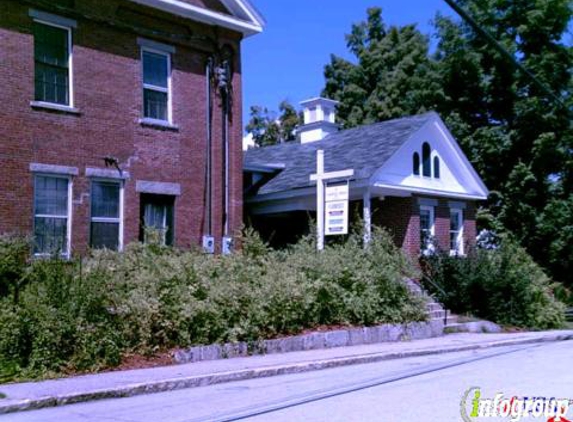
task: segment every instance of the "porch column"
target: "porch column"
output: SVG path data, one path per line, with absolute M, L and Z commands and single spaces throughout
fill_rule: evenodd
M 371 195 L 370 190 L 371 189 L 367 188 L 363 196 L 363 213 L 364 235 L 364 242 L 365 246 L 370 242 L 371 238 Z

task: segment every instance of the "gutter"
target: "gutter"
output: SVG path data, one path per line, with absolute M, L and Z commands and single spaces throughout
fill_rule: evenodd
M 351 196 L 352 198 L 352 191 L 361 190 L 367 188 L 379 188 L 391 190 L 408 194 L 409 196 L 413 194 L 418 194 L 449 198 L 453 199 L 476 200 L 487 200 L 487 197 L 479 195 L 440 191 L 433 190 L 416 187 L 409 188 L 409 187 L 396 186 L 380 183 L 371 184 L 365 179 L 353 180 L 350 182 Z M 299 188 L 277 192 L 259 194 L 255 196 L 245 198 L 245 203 L 249 204 L 253 204 L 271 201 L 281 200 L 285 200 L 308 197 L 308 196 L 315 195 L 316 189 L 314 186 L 308 186 Z
M 478 200 L 487 200 L 487 197 L 479 195 L 471 194 L 467 194 L 454 192 L 440 191 L 428 189 L 421 187 L 411 187 L 395 186 L 382 183 L 374 183 L 372 186 L 375 188 L 380 188 L 398 191 L 401 192 L 406 192 L 412 194 L 424 194 L 434 196 L 451 198 L 455 199 L 457 198 L 461 199 Z

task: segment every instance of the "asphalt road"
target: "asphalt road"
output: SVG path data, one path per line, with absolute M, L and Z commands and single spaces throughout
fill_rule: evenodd
M 417 421 L 428 422 L 461 421 L 460 403 L 465 392 L 472 387 L 480 387 L 482 398 L 492 398 L 498 393 L 503 393 L 505 397 L 552 397 L 573 399 L 573 341 L 485 350 L 396 360 L 293 375 L 253 380 L 130 398 L 100 401 L 2 416 L 0 422 L 181 422 L 242 420 L 252 422 L 271 421 L 275 422 L 312 421 Z M 508 422 L 509 418 L 471 419 Z M 524 421 L 544 420 L 548 418 L 529 418 Z M 573 405 L 567 417 L 573 420 Z

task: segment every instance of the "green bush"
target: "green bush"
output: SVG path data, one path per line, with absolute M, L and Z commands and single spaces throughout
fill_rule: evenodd
M 254 342 L 323 325 L 371 325 L 376 323 L 417 321 L 425 318 L 424 307 L 420 299 L 412 296 L 402 282 L 403 277 L 414 276 L 413 270 L 387 234 L 381 231 L 376 233 L 369 248 L 364 249 L 360 235 L 350 236 L 346 242 L 329 247 L 318 254 L 311 239 L 305 239 L 288 250 L 273 251 L 252 232 L 241 240 L 242 250 L 230 256 L 210 256 L 197 252 L 185 252 L 156 245 L 131 244 L 123 253 L 96 251 L 82 262 L 68 262 L 56 259 L 35 261 L 25 269 L 28 282 L 22 290 L 17 305 L 8 297 L 0 299 L 0 368 L 5 377 L 30 377 L 50 375 L 70 371 L 96 370 L 117 365 L 125 353 L 151 354 L 176 347 L 232 341 Z
M 466 257 L 451 256 L 446 251 L 422 258 L 421 264 L 424 274 L 422 284 L 453 312 L 461 314 L 469 314 L 505 325 L 541 329 L 562 327 L 564 320 L 564 305 L 555 298 L 554 292 L 560 285 L 551 281 L 543 271 L 521 247 L 511 240 L 506 238 L 501 243 L 499 248 L 492 250 L 474 250 Z
M 31 248 L 31 244 L 28 238 L 15 235 L 0 235 L 0 298 L 12 295 L 14 301 L 18 302 L 19 291 L 26 281 L 26 275 L 27 261 Z

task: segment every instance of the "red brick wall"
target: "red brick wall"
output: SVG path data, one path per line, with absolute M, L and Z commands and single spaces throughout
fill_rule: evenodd
M 117 156 L 121 167 L 132 175 L 125 185 L 125 244 L 138 239 L 140 196 L 135 190 L 136 180 L 177 183 L 181 184 L 181 196 L 176 198 L 175 213 L 176 245 L 184 247 L 199 244 L 203 230 L 205 201 L 206 97 L 205 64 L 212 48 L 209 43 L 189 38 L 189 34 L 219 37 L 219 44 L 229 43 L 235 51 L 233 103 L 230 130 L 231 191 L 230 198 L 230 232 L 239 228 L 242 221 L 242 151 L 240 35 L 185 21 L 123 1 L 111 0 L 102 4 L 91 0 L 75 0 L 76 11 L 66 16 L 77 20 L 78 28 L 74 30 L 74 106 L 80 110 L 79 116 L 30 108 L 30 101 L 34 99 L 34 49 L 31 19 L 28 15 L 29 6 L 14 0 L 0 0 L 0 81 L 3 87 L 0 91 L 0 119 L 2 126 L 0 133 L 0 232 L 30 232 L 33 224 L 33 175 L 29 170 L 30 162 L 78 167 L 80 175 L 73 180 L 73 210 L 72 251 L 84 251 L 87 245 L 89 234 L 89 180 L 85 175 L 86 167 L 104 168 L 103 156 Z M 173 123 L 178 126 L 178 130 L 162 130 L 141 126 L 142 102 L 140 50 L 136 37 L 150 38 L 147 32 L 137 33 L 134 27 L 146 28 L 151 23 L 138 16 L 156 17 L 155 28 L 162 28 L 167 32 L 186 31 L 180 41 L 158 37 L 154 40 L 176 47 L 176 53 L 172 56 L 173 106 Z M 216 237 L 222 234 L 223 173 L 222 150 L 222 120 L 219 97 L 215 95 L 213 127 L 213 218 Z M 107 21 L 121 15 L 118 25 L 109 26 L 96 19 L 100 16 Z M 81 13 L 85 10 L 90 10 L 90 20 Z M 61 10 L 46 10 L 60 14 Z
M 417 197 L 400 198 L 396 197 L 387 197 L 383 200 L 372 200 L 373 214 L 372 223 L 388 229 L 395 241 L 396 245 L 402 248 L 409 255 L 416 259 L 420 252 L 420 236 L 419 203 Z M 434 209 L 435 221 L 435 236 L 439 247 L 445 250 L 449 250 L 450 208 L 449 200 L 441 198 L 427 198 L 437 202 Z M 475 247 L 476 239 L 475 202 L 465 202 L 464 217 L 464 234 L 465 252 Z
M 397 246 L 403 249 L 408 255 L 418 257 L 420 244 L 419 235 L 419 214 L 414 199 L 410 197 L 405 198 L 393 197 L 387 197 L 383 200 L 372 200 L 372 206 L 373 214 L 372 219 L 372 223 L 386 228 L 393 237 Z
M 467 252 L 476 246 L 477 229 L 476 224 L 476 206 L 475 202 L 466 202 L 466 208 L 464 211 L 464 250 Z
M 445 251 L 449 251 L 450 247 L 450 237 L 449 233 L 450 227 L 450 208 L 447 200 L 439 199 L 438 204 L 434 209 L 435 217 L 435 237 L 437 245 L 440 249 Z

